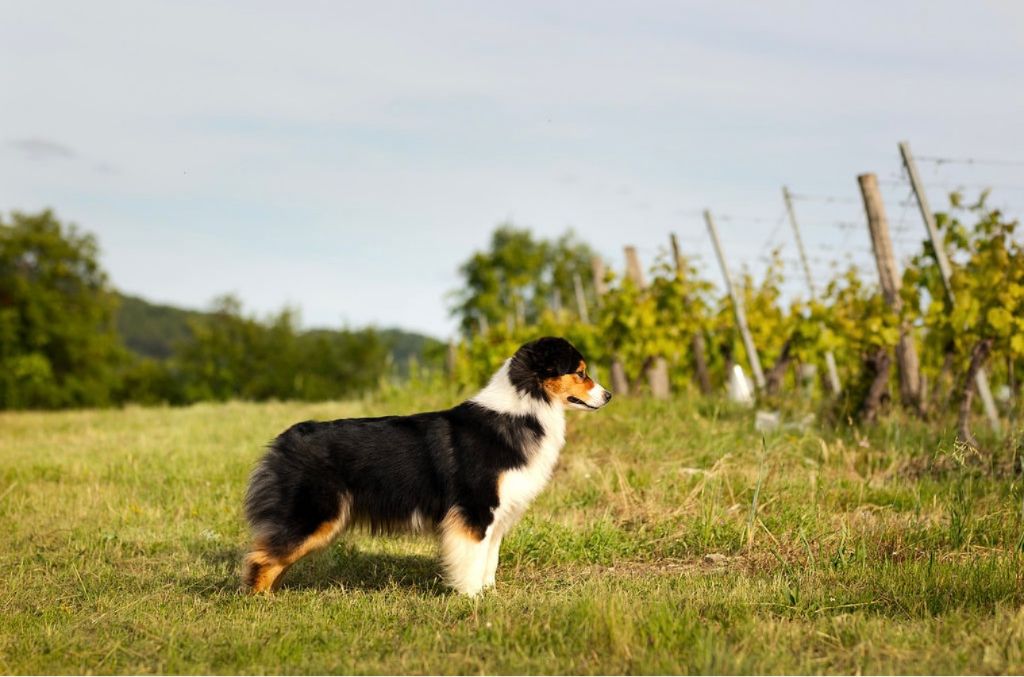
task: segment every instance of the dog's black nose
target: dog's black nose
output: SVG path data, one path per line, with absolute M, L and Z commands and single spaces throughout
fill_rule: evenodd
M 612 398 L 612 394 L 611 392 L 606 390 L 604 393 L 604 400 L 606 404 Z

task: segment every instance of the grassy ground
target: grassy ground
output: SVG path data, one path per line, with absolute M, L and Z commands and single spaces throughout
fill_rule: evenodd
M 949 431 L 883 424 L 861 436 L 784 431 L 763 438 L 751 428 L 752 413 L 687 403 L 617 400 L 599 414 L 570 414 L 569 441 L 552 484 L 505 543 L 496 591 L 472 602 L 441 587 L 432 542 L 352 536 L 294 567 L 277 597 L 240 595 L 236 573 L 246 537 L 239 508 L 248 471 L 268 439 L 295 420 L 412 410 L 441 404 L 439 394 L 430 402 L 202 405 L 189 408 L 0 415 L 0 672 L 442 672 L 873 672 L 1024 672 L 1024 583 L 1020 477 L 961 466 Z

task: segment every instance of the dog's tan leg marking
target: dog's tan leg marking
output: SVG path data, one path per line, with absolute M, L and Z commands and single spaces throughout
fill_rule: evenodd
M 471 596 L 477 595 L 482 590 L 490 544 L 489 534 L 481 534 L 467 525 L 458 509 L 451 509 L 440 524 L 441 556 L 446 582 L 458 592 Z
M 346 496 L 341 502 L 339 514 L 335 519 L 323 522 L 310 536 L 283 555 L 273 556 L 266 545 L 257 540 L 252 551 L 247 556 L 245 562 L 245 582 L 254 593 L 275 592 L 280 586 L 284 575 L 290 567 L 303 557 L 330 544 L 349 523 L 351 512 L 351 500 Z

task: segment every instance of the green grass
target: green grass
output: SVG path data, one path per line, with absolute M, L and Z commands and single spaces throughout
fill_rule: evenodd
M 200 405 L 191 408 L 0 414 L 0 671 L 7 673 L 301 672 L 580 673 L 799 672 L 936 673 L 1024 671 L 1024 585 L 1021 477 L 956 464 L 951 432 L 892 420 L 862 433 L 780 432 L 763 439 L 752 428 L 752 413 L 681 400 L 665 403 L 620 399 L 598 414 L 570 414 L 568 442 L 553 482 L 504 544 L 497 589 L 474 601 L 452 594 L 440 584 L 431 540 L 351 536 L 295 566 L 274 598 L 240 594 L 237 569 L 247 539 L 239 507 L 249 470 L 267 440 L 295 420 L 409 411 L 441 405 L 437 395 L 418 401 L 396 395 L 388 402 Z

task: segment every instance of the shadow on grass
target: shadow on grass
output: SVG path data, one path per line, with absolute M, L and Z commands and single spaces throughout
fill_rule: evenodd
M 349 544 L 340 544 L 334 546 L 324 553 L 312 556 L 306 561 L 298 563 L 285 577 L 282 589 L 302 590 L 307 589 L 324 590 L 338 588 L 374 591 L 394 587 L 406 588 L 426 593 L 442 593 L 444 589 L 440 581 L 438 564 L 435 558 L 425 556 L 361 551 Z
M 310 555 L 299 562 L 286 573 L 280 590 L 314 590 L 351 589 L 374 591 L 394 587 L 404 588 L 432 594 L 442 594 L 445 590 L 440 578 L 440 572 L 437 560 L 427 556 L 371 552 L 362 552 L 350 544 L 336 543 L 323 552 Z M 240 583 L 241 565 L 245 552 L 242 548 L 211 548 L 209 543 L 194 543 L 190 549 L 194 557 L 205 563 L 206 575 L 183 576 L 180 582 L 187 591 L 194 594 L 220 594 L 244 591 Z

